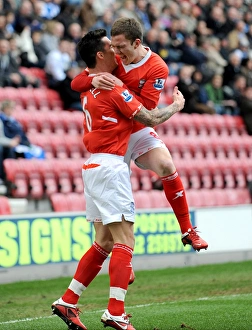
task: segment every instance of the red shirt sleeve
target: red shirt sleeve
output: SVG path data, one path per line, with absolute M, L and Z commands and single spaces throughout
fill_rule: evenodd
M 71 82 L 71 88 L 75 91 L 79 92 L 80 93 L 90 90 L 93 86 L 92 85 L 92 81 L 93 77 L 89 77 L 88 74 L 89 74 L 88 71 L 85 70 L 82 72 L 74 78 Z

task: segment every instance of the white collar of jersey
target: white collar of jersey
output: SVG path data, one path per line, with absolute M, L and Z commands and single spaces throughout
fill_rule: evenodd
M 132 70 L 133 69 L 137 68 L 141 66 L 145 63 L 147 62 L 150 57 L 152 53 L 152 52 L 149 47 L 144 47 L 147 51 L 147 53 L 140 61 L 136 63 L 132 63 L 128 65 L 124 65 L 122 62 L 122 64 L 124 68 L 126 73 Z

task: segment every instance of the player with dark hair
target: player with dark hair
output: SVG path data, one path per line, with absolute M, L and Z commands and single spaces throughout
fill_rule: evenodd
M 112 250 L 109 268 L 110 283 L 109 300 L 107 309 L 102 315 L 101 320 L 105 326 L 109 326 L 115 329 L 135 330 L 129 320 L 129 316 L 125 312 L 124 302 L 132 269 L 131 263 L 134 246 L 134 221 L 135 211 L 128 167 L 124 160 L 133 126 L 133 119 L 150 126 L 154 126 L 163 122 L 182 109 L 185 101 L 183 95 L 179 92 L 177 87 L 174 88 L 172 104 L 162 109 L 147 110 L 124 86 L 120 87 L 121 81 L 114 76 L 117 85 L 111 90 L 104 90 L 93 88 L 81 94 L 81 98 L 84 114 L 84 131 L 83 142 L 91 156 L 85 163 L 82 170 L 86 203 L 86 216 L 87 220 L 94 223 L 95 233 L 95 240 L 92 246 L 83 256 L 79 262 L 73 278 L 64 295 L 52 304 L 52 311 L 60 317 L 68 325 L 69 329 L 77 330 L 87 330 L 86 326 L 80 321 L 77 303 L 82 293 L 99 272 L 104 261 Z M 106 37 L 106 33 L 103 29 L 88 32 L 77 45 L 81 58 L 86 62 L 91 76 L 101 72 L 111 72 L 118 66 L 110 40 Z
M 115 21 L 112 27 L 111 33 L 112 39 L 112 46 L 115 51 L 118 64 L 117 68 L 113 72 L 134 94 L 137 99 L 148 109 L 153 109 L 157 106 L 161 92 L 163 88 L 168 75 L 168 68 L 165 62 L 156 54 L 142 44 L 143 34 L 141 26 L 139 22 L 133 18 L 126 18 L 122 17 Z M 130 166 L 131 158 L 139 168 L 153 170 L 161 179 L 166 197 L 174 212 L 179 223 L 182 234 L 182 242 L 184 245 L 189 244 L 196 250 L 207 249 L 208 245 L 198 234 L 191 222 L 189 210 L 184 187 L 174 164 L 172 158 L 168 149 L 153 128 L 147 127 L 143 124 L 135 121 L 131 135 L 127 152 L 125 156 L 125 162 Z M 85 70 L 80 74 L 74 78 L 71 84 L 72 88 L 78 92 L 82 92 L 89 89 L 93 86 L 106 89 L 114 88 L 115 84 L 114 78 L 108 74 L 104 73 L 94 77 L 87 77 L 89 71 Z

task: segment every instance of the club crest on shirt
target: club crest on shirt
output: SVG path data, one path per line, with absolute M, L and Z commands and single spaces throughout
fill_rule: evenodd
M 122 95 L 123 98 L 125 102 L 129 102 L 132 101 L 133 97 L 133 95 L 129 93 L 129 91 L 128 90 L 124 90 L 121 95 Z
M 138 88 L 141 89 L 142 89 L 146 81 L 145 79 L 141 79 L 139 82 Z
M 162 90 L 164 88 L 165 80 L 166 79 L 162 79 L 158 78 L 157 80 L 156 78 L 154 85 L 153 83 L 154 88 L 158 90 Z

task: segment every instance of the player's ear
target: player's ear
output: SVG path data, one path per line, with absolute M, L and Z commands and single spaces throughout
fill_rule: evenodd
M 98 58 L 103 59 L 104 57 L 104 56 L 103 52 L 99 51 L 100 52 L 96 52 L 98 53 L 96 54 Z
M 135 39 L 135 41 L 133 43 L 135 49 L 138 48 L 141 43 L 141 40 L 139 39 Z

